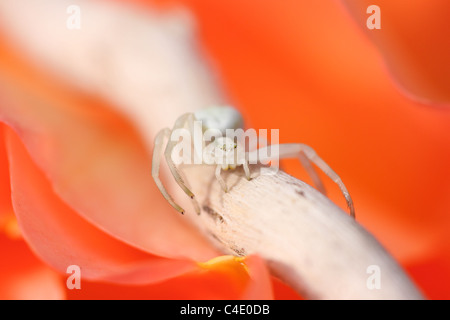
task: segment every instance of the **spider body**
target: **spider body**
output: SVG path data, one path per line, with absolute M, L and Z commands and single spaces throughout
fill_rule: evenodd
M 171 139 L 172 134 L 178 130 L 188 128 L 188 134 L 195 137 L 198 131 L 195 127 L 196 123 L 201 123 L 201 140 L 190 141 L 189 148 L 193 149 L 197 156 L 201 159 L 200 163 L 216 166 L 215 175 L 223 190 L 228 193 L 228 188 L 225 182 L 221 177 L 221 170 L 233 170 L 238 166 L 242 165 L 247 179 L 250 180 L 249 159 L 256 159 L 260 163 L 266 163 L 286 158 L 298 158 L 311 177 L 317 189 L 325 195 L 325 189 L 320 178 L 311 163 L 313 163 L 324 172 L 338 185 L 346 200 L 351 216 L 355 217 L 353 202 L 345 186 L 340 178 L 315 152 L 312 148 L 304 144 L 297 143 L 293 144 L 281 144 L 273 146 L 267 146 L 259 149 L 247 151 L 243 141 L 226 136 L 228 129 L 236 130 L 243 128 L 243 118 L 236 109 L 226 106 L 219 106 L 199 110 L 194 113 L 188 113 L 181 116 L 176 120 L 173 129 L 165 128 L 158 133 L 155 140 L 152 164 L 152 176 L 159 189 L 167 201 L 179 212 L 184 214 L 184 209 L 179 206 L 167 192 L 159 177 L 160 160 L 163 152 L 170 170 L 177 183 L 192 200 L 196 212 L 200 215 L 200 208 L 193 193 L 185 184 L 172 158 L 172 152 L 179 143 L 178 139 Z M 272 151 L 272 147 L 277 152 L 261 152 L 261 150 Z M 166 138 L 168 141 L 164 149 L 164 142 Z

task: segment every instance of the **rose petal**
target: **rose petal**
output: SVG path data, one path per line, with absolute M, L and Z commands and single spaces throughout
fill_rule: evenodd
M 79 214 L 111 235 L 152 253 L 168 257 L 185 257 L 198 260 L 205 260 L 214 256 L 215 252 L 185 219 L 172 210 L 157 189 L 150 174 L 151 168 L 149 155 L 135 131 L 123 118 L 109 110 L 101 101 L 69 90 L 36 73 L 2 46 L 0 52 L 0 117 L 14 128 L 26 145 L 33 159 L 45 173 L 56 193 Z
M 428 299 L 433 299 L 446 300 L 450 299 L 450 257 L 448 253 L 450 249 L 450 245 L 449 241 L 447 241 L 436 245 L 435 250 L 428 252 L 428 256 L 424 259 L 410 262 L 406 264 L 406 269 L 410 274 L 412 278 L 415 282 L 420 284 Z
M 242 296 L 242 299 L 247 300 L 261 300 L 274 299 L 272 284 L 270 275 L 268 270 L 263 260 L 259 256 L 253 255 L 255 256 L 249 256 L 245 258 L 245 264 L 249 270 L 250 280 L 244 293 Z
M 16 300 L 45 299 L 65 299 L 65 293 L 62 280 L 60 276 L 37 259 L 22 240 L 13 240 L 0 233 L 0 299 Z
M 450 65 L 448 61 L 450 54 L 450 41 L 448 41 L 448 31 L 450 27 L 448 16 L 450 9 L 450 3 L 446 0 L 420 1 L 393 1 L 385 0 L 377 1 L 376 5 L 380 8 L 381 29 L 371 30 L 366 27 L 366 21 L 370 14 L 366 14 L 367 8 L 374 3 L 368 0 L 359 1 L 343 0 L 358 25 L 369 37 L 379 49 L 390 71 L 402 89 L 411 97 L 425 103 L 440 104 L 450 106 Z
M 106 284 L 89 281 L 83 282 L 81 290 L 68 290 L 68 299 L 181 299 L 185 300 L 210 299 L 225 299 L 229 300 L 242 299 L 272 299 L 271 287 L 266 268 L 259 257 L 254 256 L 243 259 L 227 256 L 221 256 L 204 263 L 200 264 L 198 268 L 179 277 L 168 280 L 161 283 L 144 286 L 130 286 Z
M 234 274 L 237 286 L 245 284 L 244 290 L 240 295 L 240 299 L 248 300 L 253 299 L 273 299 L 273 295 L 270 276 L 263 259 L 256 255 L 252 255 L 242 258 L 231 256 L 220 256 L 200 265 L 206 270 L 228 274 Z
M 5 147 L 3 133 L 3 125 L 0 125 L 0 284 L 0 299 L 10 299 L 14 300 L 23 299 L 64 299 L 65 293 L 60 276 L 37 259 L 32 253 L 24 242 L 20 240 L 21 236 L 12 208 L 11 201 L 10 182 L 7 157 Z
M 17 227 L 17 223 L 13 211 L 11 201 L 10 181 L 9 174 L 8 164 L 4 141 L 3 127 L 0 123 L 0 233 L 4 233 L 11 238 L 20 238 L 20 231 Z
M 303 297 L 302 297 L 294 290 L 286 284 L 280 281 L 279 279 L 272 277 L 272 282 L 274 299 L 277 300 L 303 300 Z
M 33 162 L 18 137 L 8 129 L 7 135 L 12 191 L 12 199 L 15 212 L 24 237 L 31 247 L 42 259 L 61 272 L 65 273 L 69 265 L 78 265 L 81 269 L 81 275 L 83 279 L 101 279 L 109 281 L 131 283 L 148 283 L 168 278 L 185 272 L 194 268 L 196 263 L 186 260 L 180 260 L 163 258 L 146 253 L 122 242 L 104 233 L 79 216 L 60 199 L 55 194 L 50 184 Z

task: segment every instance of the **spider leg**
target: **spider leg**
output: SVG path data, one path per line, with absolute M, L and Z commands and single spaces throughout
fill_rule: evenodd
M 217 165 L 216 167 L 215 174 L 216 178 L 224 191 L 224 192 L 228 192 L 228 188 L 226 183 L 223 179 L 220 174 L 222 169 L 221 165 Z
M 170 170 L 175 179 L 178 184 L 189 197 L 193 198 L 194 194 L 188 189 L 186 185 L 178 171 L 172 159 L 172 153 L 173 149 L 178 142 L 179 141 L 173 141 L 169 139 L 164 154 Z M 178 129 L 183 128 L 186 121 L 191 114 L 184 114 L 177 119 L 173 128 L 172 131 Z
M 325 195 L 326 195 L 326 190 L 323 183 L 310 161 L 304 153 L 303 151 L 298 153 L 298 158 L 302 165 L 306 170 L 308 174 L 311 178 L 313 182 L 313 183 L 318 190 Z M 268 143 L 267 139 L 262 137 L 258 137 L 258 140 L 254 141 L 250 141 L 249 150 L 253 151 L 257 149 L 259 144 L 260 147 L 266 147 Z
M 245 147 L 238 143 L 237 145 L 236 156 L 235 160 L 237 165 L 241 165 L 242 164 L 247 180 L 251 180 L 251 174 L 250 174 L 248 153 L 245 149 Z M 257 145 L 254 146 L 257 147 Z
M 355 212 L 353 202 L 347 189 L 342 180 L 336 172 L 321 158 L 317 154 L 310 146 L 303 144 L 298 144 L 298 147 L 302 149 L 307 158 L 312 162 L 319 168 L 332 180 L 338 185 L 347 202 L 347 205 L 350 211 L 351 216 L 355 218 Z
M 176 210 L 182 214 L 184 214 L 184 209 L 174 202 L 172 198 L 168 193 L 161 181 L 159 177 L 160 162 L 163 149 L 163 145 L 164 139 L 170 136 L 171 132 L 169 128 L 165 128 L 160 131 L 155 138 L 155 140 L 152 161 L 152 176 L 158 188 L 164 197 Z
M 249 165 L 249 152 L 254 152 L 252 151 L 258 150 L 258 145 L 262 145 L 267 146 L 267 139 L 260 137 L 259 137 L 255 140 L 251 139 L 249 142 L 248 152 L 246 149 L 245 152 L 245 159 L 243 163 L 244 172 L 245 172 L 247 180 L 251 180 Z
M 348 191 L 339 175 L 334 171 L 331 168 L 324 160 L 320 158 L 312 148 L 304 144 L 280 144 L 278 154 L 273 154 L 271 151 L 270 155 L 263 158 L 259 157 L 259 161 L 266 161 L 283 159 L 288 158 L 294 158 L 298 157 L 302 152 L 307 158 L 307 159 L 313 163 L 319 168 L 331 179 L 337 184 L 345 198 L 351 215 L 354 219 L 355 213 L 353 202 Z M 259 155 L 263 153 L 258 151 L 260 150 L 255 150 L 252 155 L 255 158 L 256 154 L 257 151 Z M 266 147 L 266 149 L 270 150 L 270 146 Z M 265 152 L 266 156 L 268 152 Z
M 311 163 L 311 162 L 304 152 L 305 151 L 300 151 L 298 157 L 302 165 L 306 170 L 308 174 L 311 178 L 313 182 L 316 187 L 322 194 L 326 195 L 326 190 L 323 183 L 318 174 Z
M 244 161 L 243 166 L 244 170 L 247 180 L 250 180 L 251 179 L 249 165 L 247 157 Z
M 174 178 L 177 183 L 182 189 L 192 200 L 197 214 L 200 214 L 200 208 L 197 202 L 194 198 L 195 197 L 191 190 L 187 187 L 176 166 L 172 159 L 172 152 L 178 141 L 172 141 L 170 138 L 166 147 L 164 153 L 168 166 Z M 179 117 L 176 121 L 172 130 L 172 131 L 178 129 L 183 128 L 186 122 L 188 122 L 191 133 L 191 138 L 193 135 L 192 129 L 193 127 L 194 115 L 190 112 Z

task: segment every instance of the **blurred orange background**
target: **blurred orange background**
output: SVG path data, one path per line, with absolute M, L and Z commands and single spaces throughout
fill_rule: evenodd
M 346 6 L 347 1 L 238 1 L 238 0 L 135 1 L 137 4 L 164 9 L 180 4 L 187 6 L 195 14 L 201 46 L 209 56 L 232 103 L 242 111 L 248 128 L 280 129 L 280 143 L 302 142 L 312 146 L 338 172 L 354 198 L 357 220 L 386 247 L 429 299 L 450 299 L 450 63 L 449 20 L 441 13 L 450 12 L 450 3 L 447 1 L 382 1 L 376 3 L 381 8 L 382 30 L 367 30 L 365 23 L 368 14 L 364 11 L 371 2 L 363 1 Z M 87 284 L 92 290 L 85 297 L 185 298 L 183 289 L 180 294 L 173 294 L 171 281 L 181 288 L 194 287 L 195 283 L 211 283 L 216 281 L 219 287 L 224 275 L 212 275 L 210 279 L 195 276 L 176 282 L 174 279 L 164 284 L 154 285 L 153 289 L 119 288 L 102 284 Z M 9 193 L 5 150 L 2 149 L 1 171 L 2 195 Z M 274 280 L 275 298 L 298 298 L 293 291 Z M 285 171 L 309 181 L 296 161 L 283 161 Z M 6 277 L 13 264 L 22 265 L 31 257 L 10 259 L 7 265 L 4 259 L 1 277 Z M 333 183 L 327 182 L 330 197 L 344 208 L 345 204 Z M 25 246 L 11 240 L 1 239 L 0 246 Z M 65 292 L 69 298 L 84 298 L 76 292 Z M 107 288 L 113 287 L 123 293 L 115 295 Z M 8 65 L 19 74 L 21 66 Z M 13 255 L 16 249 L 8 249 L 4 254 Z

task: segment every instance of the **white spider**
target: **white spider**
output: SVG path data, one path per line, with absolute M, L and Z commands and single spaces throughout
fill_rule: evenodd
M 179 212 L 184 214 L 184 209 L 177 205 L 163 185 L 159 177 L 160 160 L 163 150 L 166 161 L 171 172 L 177 183 L 192 200 L 197 214 L 200 214 L 200 208 L 192 192 L 186 185 L 177 169 L 172 157 L 173 150 L 179 143 L 178 139 L 171 139 L 171 134 L 178 129 L 184 129 L 187 123 L 190 136 L 195 136 L 194 125 L 196 121 L 200 121 L 202 125 L 201 130 L 201 145 L 196 145 L 195 142 L 189 145 L 201 158 L 201 163 L 212 164 L 216 165 L 215 175 L 223 190 L 228 193 L 227 185 L 220 175 L 221 170 L 234 169 L 239 165 L 243 166 L 246 177 L 250 181 L 249 159 L 257 159 L 261 164 L 288 158 L 298 158 L 311 177 L 317 189 L 325 195 L 325 189 L 320 178 L 311 163 L 313 163 L 332 179 L 339 187 L 346 200 L 351 216 L 355 217 L 353 202 L 342 180 L 316 153 L 312 148 L 304 144 L 297 143 L 293 144 L 277 144 L 278 152 L 269 152 L 274 145 L 250 151 L 246 151 L 244 142 L 217 135 L 215 139 L 206 142 L 203 135 L 209 130 L 214 130 L 223 136 L 227 129 L 240 129 L 244 126 L 242 117 L 236 109 L 226 106 L 219 106 L 202 109 L 194 113 L 188 113 L 181 116 L 177 119 L 172 130 L 168 128 L 162 129 L 155 138 L 152 166 L 152 176 L 156 184 L 166 200 Z M 165 148 L 163 143 L 165 139 L 169 139 Z M 264 148 L 267 153 L 260 152 Z M 204 152 L 199 152 L 200 146 Z

